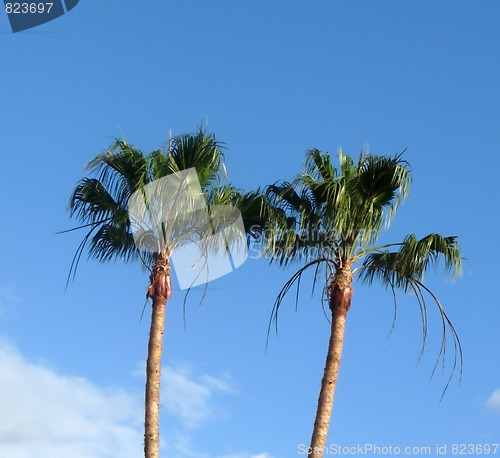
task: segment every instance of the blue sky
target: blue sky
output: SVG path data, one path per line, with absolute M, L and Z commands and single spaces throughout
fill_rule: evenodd
M 460 336 L 465 356 L 462 386 L 455 377 L 442 403 L 438 403 L 451 366 L 428 381 L 439 349 L 440 330 L 437 313 L 430 312 L 430 334 L 424 358 L 417 366 L 421 337 L 419 309 L 411 297 L 401 296 L 396 327 L 388 340 L 393 314 L 390 294 L 381 288 L 356 286 L 347 325 L 343 355 L 328 444 L 398 446 L 427 446 L 500 442 L 500 313 L 496 269 L 499 252 L 494 237 L 499 225 L 499 142 L 500 2 L 429 1 L 203 2 L 189 0 L 141 3 L 82 0 L 69 14 L 37 28 L 12 35 L 6 14 L 0 14 L 0 55 L 2 59 L 0 134 L 0 249 L 0 412 L 0 456 L 25 457 L 126 458 L 140 456 L 142 448 L 142 405 L 149 308 L 140 322 L 148 278 L 138 265 L 81 263 L 75 280 L 65 292 L 66 275 L 82 234 L 54 234 L 74 226 L 66 210 L 71 191 L 85 172 L 83 166 L 120 136 L 147 153 L 165 144 L 169 134 L 192 132 L 202 123 L 226 144 L 226 162 L 233 184 L 250 189 L 293 177 L 300 169 L 305 151 L 314 147 L 334 154 L 340 146 L 354 157 L 366 145 L 374 154 L 404 153 L 414 172 L 410 194 L 383 240 L 399 241 L 410 231 L 421 237 L 430 232 L 459 236 L 466 259 L 463 277 L 452 283 L 439 273 L 426 279 L 444 304 Z M 284 272 L 262 260 L 250 259 L 235 272 L 210 283 L 207 295 L 199 310 L 200 289 L 194 290 L 187 303 L 185 330 L 182 311 L 183 293 L 176 289 L 168 307 L 164 348 L 161 423 L 163 455 L 179 458 L 284 458 L 300 455 L 297 447 L 310 439 L 329 331 L 318 299 L 304 289 L 296 313 L 292 296 L 284 305 L 279 322 L 279 337 L 272 336 L 265 354 L 267 324 L 275 296 L 293 270 Z

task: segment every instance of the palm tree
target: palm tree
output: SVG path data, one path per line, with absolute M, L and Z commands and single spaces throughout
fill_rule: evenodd
M 455 356 L 452 372 L 445 387 L 445 391 L 457 366 L 462 364 L 461 346 L 454 328 L 437 298 L 423 283 L 424 272 L 443 257 L 445 269 L 457 275 L 461 270 L 461 256 L 457 237 L 445 237 L 432 233 L 418 240 L 412 233 L 401 242 L 375 246 L 383 225 L 388 226 L 399 205 L 407 196 L 411 179 L 407 161 L 402 160 L 402 154 L 392 157 L 361 154 L 357 163 L 339 150 L 340 171 L 331 164 L 330 155 L 314 149 L 307 153 L 304 170 L 293 183 L 281 182 L 268 187 L 267 192 L 271 203 L 278 211 L 267 228 L 265 241 L 268 256 L 283 267 L 297 260 L 305 263 L 286 283 L 276 299 L 270 323 L 277 322 L 278 311 L 283 299 L 294 284 L 299 288 L 302 276 L 308 269 L 314 268 L 314 283 L 319 280 L 319 272 L 324 273 L 323 296 L 331 312 L 331 333 L 308 457 L 322 456 L 330 421 L 342 350 L 346 316 L 351 304 L 355 276 L 368 285 L 377 280 L 391 288 L 396 306 L 396 288 L 414 293 L 421 311 L 423 330 L 422 355 L 427 332 L 426 295 L 438 306 L 443 326 L 443 338 L 437 363 L 445 355 L 446 331 L 450 331 L 453 337 Z
M 172 294 L 170 263 L 171 251 L 175 243 L 182 243 L 182 237 L 178 237 L 175 242 L 159 243 L 158 234 L 145 233 L 140 242 L 134 236 L 128 199 L 138 191 L 144 195 L 146 186 L 167 175 L 177 174 L 186 169 L 195 168 L 204 198 L 209 205 L 239 205 L 248 216 L 250 222 L 261 216 L 262 198 L 258 192 L 246 194 L 239 192 L 230 185 L 221 185 L 226 176 L 221 147 L 215 137 L 200 130 L 197 134 L 172 137 L 166 150 L 157 150 L 146 156 L 139 150 L 122 140 L 116 140 L 107 151 L 99 155 L 87 165 L 88 172 L 95 177 L 84 177 L 78 184 L 72 194 L 69 205 L 70 214 L 82 223 L 80 227 L 88 230 L 77 250 L 70 271 L 73 276 L 83 251 L 88 248 L 89 257 L 105 262 L 115 259 L 126 261 L 139 260 L 150 273 L 147 295 L 152 301 L 152 312 L 146 371 L 145 408 L 145 440 L 144 449 L 146 458 L 159 458 L 159 411 L 161 359 L 166 303 Z M 212 229 L 223 223 L 224 217 L 213 219 L 209 223 Z M 145 251 L 138 249 L 143 241 L 150 248 Z M 256 235 L 256 230 L 247 229 L 249 235 Z M 193 236 L 192 230 L 185 238 Z M 157 249 L 150 249 L 156 243 Z M 208 229 L 197 227 L 201 231 Z

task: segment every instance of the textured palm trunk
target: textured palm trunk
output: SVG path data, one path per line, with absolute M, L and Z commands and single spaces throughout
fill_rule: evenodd
M 329 304 L 332 314 L 331 331 L 325 368 L 321 386 L 317 409 L 308 457 L 322 457 L 326 441 L 333 405 L 335 388 L 336 388 L 343 344 L 346 316 L 351 304 L 352 292 L 352 274 L 350 269 L 350 265 L 346 265 L 343 269 L 334 275 L 329 286 Z
M 161 361 L 166 305 L 167 301 L 171 296 L 171 282 L 170 275 L 169 252 L 157 254 L 150 278 L 150 285 L 148 289 L 148 295 L 152 300 L 152 313 L 146 370 L 145 409 L 145 443 L 144 448 L 145 458 L 160 458 L 159 443 L 160 438 L 159 431 L 160 380 L 161 374 Z

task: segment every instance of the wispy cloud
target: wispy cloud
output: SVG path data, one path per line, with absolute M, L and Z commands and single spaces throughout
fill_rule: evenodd
M 103 388 L 84 378 L 65 375 L 51 369 L 42 364 L 29 361 L 11 344 L 0 336 L 0 410 L 2 418 L 0 425 L 0 457 L 19 458 L 135 458 L 142 455 L 143 437 L 143 396 L 128 393 L 116 387 Z M 193 431 L 205 422 L 219 418 L 222 413 L 216 396 L 237 393 L 228 375 L 216 377 L 198 372 L 186 364 L 174 367 L 165 366 L 162 377 L 162 399 L 163 413 L 177 418 L 179 426 L 173 430 L 162 431 L 162 448 L 166 456 L 173 456 L 177 458 L 272 458 L 268 453 L 237 453 L 215 456 L 198 449 Z
M 162 370 L 162 387 L 163 385 L 161 405 L 171 414 L 175 416 L 181 420 L 185 428 L 191 429 L 198 428 L 203 422 L 216 418 L 217 411 L 211 401 L 214 394 L 219 393 L 233 394 L 237 392 L 231 385 L 227 377 L 216 378 L 205 374 L 198 376 L 186 366 L 175 367 L 167 366 Z
M 486 407 L 490 409 L 495 411 L 500 412 L 500 388 L 494 391 L 491 395 L 486 402 Z
M 0 341 L 0 410 L 2 414 L 0 425 L 0 456 L 12 458 L 31 458 L 35 456 L 39 458 L 105 458 L 109 457 L 130 458 L 140 456 L 142 448 L 142 406 L 140 400 L 122 391 L 103 389 L 82 378 L 61 375 L 46 367 L 26 361 L 16 348 L 4 341 Z
M 20 298 L 15 292 L 14 288 L 10 286 L 0 286 L 0 317 L 2 316 L 3 312 L 11 308 L 15 305 L 20 302 Z
M 198 451 L 190 432 L 188 432 L 177 429 L 177 430 L 166 432 L 164 441 L 162 440 L 161 448 L 165 455 L 166 456 L 181 458 L 211 458 L 209 454 Z
M 274 458 L 267 453 L 254 454 L 242 452 L 222 455 L 218 454 L 214 455 L 199 450 L 193 437 L 195 429 L 200 427 L 203 423 L 215 420 L 224 414 L 216 401 L 217 395 L 224 394 L 237 395 L 238 391 L 227 374 L 217 377 L 206 374 L 201 374 L 187 364 L 174 366 L 165 366 L 162 372 L 162 397 L 161 404 L 164 410 L 181 421 L 180 427 L 174 431 L 168 431 L 165 435 L 165 443 L 163 447 L 167 456 L 173 456 L 177 458 Z

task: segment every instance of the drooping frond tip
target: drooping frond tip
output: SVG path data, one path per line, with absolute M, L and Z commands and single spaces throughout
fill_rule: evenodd
M 369 284 L 378 279 L 383 284 L 390 287 L 394 294 L 394 289 L 401 289 L 406 292 L 410 292 L 415 295 L 420 309 L 422 321 L 422 345 L 419 359 L 422 357 L 426 343 L 427 333 L 427 308 L 425 296 L 430 296 L 440 314 L 442 326 L 442 339 L 440 349 L 433 372 L 434 373 L 440 360 L 444 368 L 445 363 L 448 331 L 451 333 L 454 351 L 454 355 L 451 373 L 444 390 L 441 399 L 444 395 L 457 368 L 461 378 L 463 361 L 461 344 L 457 333 L 443 307 L 435 295 L 423 282 L 424 273 L 430 266 L 437 267 L 439 260 L 443 257 L 445 270 L 455 276 L 461 274 L 461 252 L 458 240 L 455 236 L 445 237 L 432 233 L 419 240 L 412 234 L 406 237 L 402 243 L 372 249 L 367 253 L 360 266 L 355 269 L 359 274 L 360 279 Z M 400 249 L 390 252 L 389 247 Z

